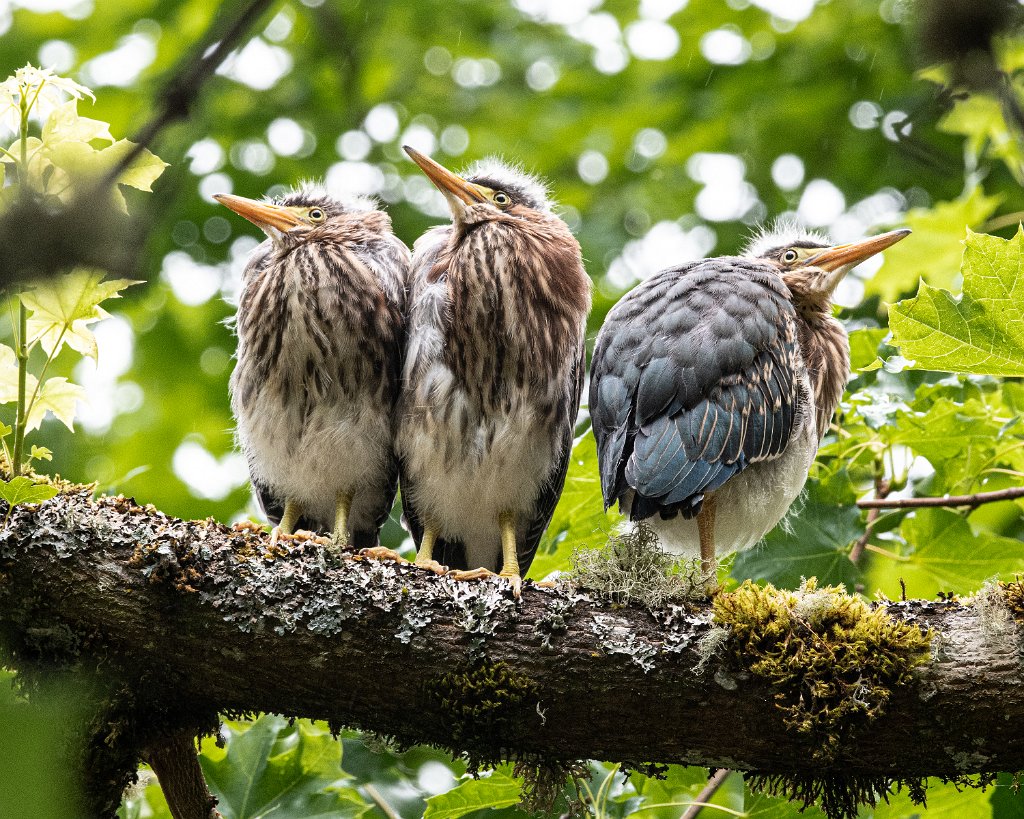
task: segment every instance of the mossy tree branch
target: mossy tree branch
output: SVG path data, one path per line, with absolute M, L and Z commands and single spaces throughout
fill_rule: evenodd
M 15 664 L 30 675 L 37 667 L 69 667 L 105 685 L 108 727 L 89 762 L 91 811 L 110 815 L 139 758 L 156 742 L 212 727 L 217 713 L 262 711 L 314 718 L 394 736 L 402 743 L 430 743 L 466 752 L 481 764 L 503 758 L 680 763 L 765 772 L 822 773 L 813 739 L 786 731 L 783 714 L 771 705 L 775 691 L 721 652 L 695 670 L 713 624 L 709 608 L 649 610 L 603 604 L 570 590 L 526 587 L 519 602 L 497 581 L 461 583 L 404 565 L 361 559 L 333 559 L 317 541 L 290 541 L 269 554 L 265 535 L 248 529 L 230 529 L 211 521 L 183 522 L 124 499 L 91 500 L 87 491 L 61 495 L 39 507 L 18 508 L 0 535 L 0 633 Z M 984 609 L 952 602 L 907 601 L 888 605 L 892 616 L 935 630 L 934 658 L 914 670 L 911 684 L 894 692 L 882 717 L 849 733 L 834 754 L 834 770 L 845 776 L 909 778 L 1024 769 L 1024 683 L 1019 626 Z

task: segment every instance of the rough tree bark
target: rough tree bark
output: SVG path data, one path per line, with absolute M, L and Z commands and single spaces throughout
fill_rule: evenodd
M 528 584 L 517 602 L 500 581 L 460 583 L 404 564 L 332 557 L 315 541 L 288 541 L 269 554 L 265 535 L 208 521 L 183 522 L 125 499 L 91 500 L 87 492 L 61 495 L 38 507 L 18 508 L 0 536 L 0 630 L 18 667 L 65 666 L 101 683 L 97 700 L 106 710 L 94 726 L 117 724 L 118 730 L 102 729 L 89 754 L 91 811 L 109 814 L 139 759 L 152 743 L 215 726 L 217 713 L 264 711 L 319 719 L 389 735 L 405 743 L 425 742 L 462 750 L 483 761 L 511 754 L 525 759 L 685 763 L 742 770 L 799 772 L 811 769 L 809 741 L 786 731 L 767 684 L 715 657 L 698 672 L 698 643 L 712 626 L 707 608 L 651 610 L 600 603 L 570 589 L 541 589 Z M 835 770 L 852 775 L 913 777 L 1024 769 L 1024 681 L 1018 627 L 995 631 L 977 610 L 957 602 L 908 601 L 889 605 L 891 614 L 936 630 L 935 658 L 915 671 L 915 684 L 896 693 L 884 716 L 849 738 L 835 760 Z

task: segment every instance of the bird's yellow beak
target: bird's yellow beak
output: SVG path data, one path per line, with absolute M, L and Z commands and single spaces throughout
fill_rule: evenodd
M 214 199 L 270 234 L 268 229 L 273 229 L 281 233 L 285 233 L 302 223 L 297 214 L 291 209 L 230 194 L 215 194 Z
M 803 266 L 813 266 L 828 272 L 845 272 L 860 263 L 895 244 L 911 233 L 911 229 L 900 229 L 875 236 L 858 242 L 831 247 L 806 260 Z
M 460 177 L 425 155 L 408 146 L 403 146 L 403 149 L 445 196 L 449 203 L 454 217 L 459 221 L 467 206 L 487 201 L 480 188 Z

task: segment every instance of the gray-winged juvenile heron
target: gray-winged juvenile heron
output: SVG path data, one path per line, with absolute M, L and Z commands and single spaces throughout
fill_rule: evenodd
M 273 204 L 221 193 L 216 199 L 263 230 L 269 238 L 254 251 L 245 270 L 237 315 L 238 361 L 230 382 L 238 439 L 248 461 L 253 486 L 266 513 L 276 525 L 272 538 L 300 527 L 332 531 L 335 546 L 373 547 L 395 499 L 398 473 L 393 447 L 394 406 L 398 396 L 404 340 L 405 283 L 410 263 L 410 252 L 392 232 L 390 219 L 367 200 L 341 201 L 309 184 L 292 191 Z
M 845 329 L 832 315 L 832 293 L 849 269 L 905 237 L 910 230 L 895 231 L 850 244 L 831 246 L 794 228 L 761 236 L 740 256 L 707 259 L 660 271 L 628 293 L 610 311 L 598 337 L 591 368 L 590 409 L 598 447 L 602 488 L 606 507 L 617 501 L 633 522 L 650 519 L 665 551 L 700 556 L 708 584 L 714 581 L 715 555 L 752 547 L 781 520 L 801 490 L 849 375 L 849 346 Z

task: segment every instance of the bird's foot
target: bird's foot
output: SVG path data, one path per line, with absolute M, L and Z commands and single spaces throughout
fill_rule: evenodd
M 432 572 L 438 575 L 444 575 L 449 573 L 448 567 L 432 559 L 426 559 L 416 558 L 415 565 L 419 568 L 424 569 Z
M 485 579 L 492 577 L 498 577 L 508 581 L 514 595 L 517 599 L 521 597 L 522 583 L 522 577 L 517 573 L 505 573 L 497 574 L 490 570 L 483 567 L 471 570 L 461 570 L 449 572 L 448 576 L 456 580 L 464 581 Z
M 392 561 L 398 563 L 403 563 L 408 562 L 397 552 L 388 548 L 379 546 L 360 549 L 359 555 L 382 561 Z
M 522 591 L 523 580 L 521 576 L 518 572 L 510 572 L 502 571 L 498 576 L 508 580 L 515 598 L 518 599 L 521 597 Z
M 232 530 L 238 532 L 249 532 L 263 534 L 265 531 L 264 525 L 254 522 L 255 521 L 244 520 L 236 523 L 232 526 Z
M 283 533 L 280 526 L 275 526 L 271 531 L 268 546 L 268 550 L 272 550 L 276 548 Z
M 289 535 L 283 535 L 291 540 L 303 542 L 314 540 L 318 538 L 315 532 L 299 529 Z

